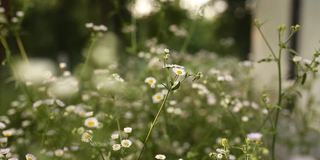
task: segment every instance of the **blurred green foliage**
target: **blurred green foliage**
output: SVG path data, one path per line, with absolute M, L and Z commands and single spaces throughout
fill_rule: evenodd
M 24 10 L 26 15 L 22 25 L 22 37 L 29 54 L 33 56 L 56 58 L 67 55 L 70 59 L 70 64 L 76 64 L 81 59 L 81 52 L 88 40 L 89 32 L 85 30 L 84 24 L 87 22 L 93 22 L 97 24 L 104 24 L 108 26 L 109 30 L 116 33 L 121 40 L 122 45 L 126 47 L 130 45 L 130 36 L 126 35 L 122 32 L 122 28 L 132 23 L 130 12 L 128 10 L 128 6 L 131 0 L 70 0 L 66 1 L 60 0 L 18 0 L 14 1 L 10 1 L 10 14 L 18 10 Z M 250 48 L 250 37 L 251 15 L 250 10 L 246 8 L 246 0 L 228 0 L 228 9 L 212 21 L 200 19 L 195 20 L 188 17 L 187 12 L 179 7 L 179 0 L 172 3 L 163 3 L 159 12 L 147 17 L 137 20 L 137 34 L 138 44 L 140 47 L 144 46 L 144 40 L 156 37 L 160 43 L 167 44 L 170 48 L 178 50 L 184 45 L 185 40 L 173 37 L 168 29 L 170 25 L 175 24 L 183 27 L 190 32 L 190 39 L 186 48 L 188 52 L 195 52 L 202 49 L 214 51 L 220 55 L 235 56 L 245 60 Z

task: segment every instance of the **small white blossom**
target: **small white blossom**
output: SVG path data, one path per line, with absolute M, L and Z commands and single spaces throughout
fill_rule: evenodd
M 98 128 L 99 124 L 99 120 L 98 122 L 97 118 L 93 117 L 89 117 L 91 118 L 87 118 L 84 123 L 85 126 L 89 128 Z
M 90 22 L 91 23 L 86 23 L 85 26 L 87 28 L 91 28 L 95 25 L 94 24 Z
M 127 148 L 129 148 L 132 144 L 132 143 L 129 139 L 125 139 L 121 141 L 121 146 Z
M 117 133 L 115 133 L 111 135 L 111 138 L 114 140 L 119 138 L 119 134 Z
M 157 80 L 153 77 L 147 77 L 145 80 L 145 84 L 146 82 L 149 86 L 150 85 L 151 88 L 155 88 L 155 87 Z
M 3 136 L 8 137 L 13 136 L 16 132 L 16 130 L 14 129 L 7 129 L 9 130 L 5 130 L 2 132 Z
M 154 157 L 158 160 L 165 160 L 166 158 L 166 156 L 162 154 L 158 154 Z
M 253 132 L 255 133 L 251 133 L 247 134 L 247 138 L 250 140 L 256 141 L 260 141 L 262 137 L 262 134 L 261 133 Z
M 64 155 L 64 150 L 60 149 L 56 149 L 58 150 L 55 150 L 54 154 L 56 155 L 54 156 L 61 157 Z
M 216 159 L 222 159 L 223 157 L 223 155 L 219 153 L 219 155 L 218 153 L 216 157 L 218 158 Z
M 303 58 L 300 56 L 295 56 L 292 58 L 293 62 L 297 62 L 296 63 L 301 61 Z
M 125 133 L 131 133 L 132 132 L 132 128 L 130 127 L 126 127 L 123 129 Z
M 32 154 L 26 154 L 25 156 L 26 160 L 36 160 L 37 158 Z
M 183 68 L 185 67 L 175 67 L 171 69 L 173 70 L 172 71 L 178 76 L 184 76 L 186 73 L 185 69 Z
M 16 13 L 17 17 L 23 17 L 24 16 L 24 12 L 22 11 L 17 11 Z
M 112 147 L 113 151 L 117 151 L 121 149 L 121 145 L 119 144 L 113 144 Z
M 152 99 L 153 103 L 157 103 L 162 102 L 160 101 L 164 98 L 164 94 L 161 92 L 160 92 L 156 93 L 156 94 L 152 96 Z
M 92 140 L 93 136 L 88 132 L 84 132 L 81 137 L 81 141 L 84 142 L 88 143 L 89 142 Z

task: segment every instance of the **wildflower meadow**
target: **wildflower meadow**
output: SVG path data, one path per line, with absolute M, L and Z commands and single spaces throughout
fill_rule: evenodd
M 298 51 L 291 47 L 290 43 L 303 26 L 298 24 L 290 25 L 279 24 L 275 35 L 265 35 L 264 26 L 269 23 L 261 19 L 252 20 L 249 26 L 257 32 L 268 50 L 261 59 L 240 58 L 235 55 L 226 56 L 222 53 L 231 53 L 242 52 L 242 40 L 229 38 L 218 41 L 219 31 L 214 33 L 217 37 L 209 37 L 210 27 L 223 25 L 232 6 L 224 0 L 202 0 L 190 5 L 191 0 L 140 0 L 130 1 L 112 0 L 106 9 L 108 22 L 93 16 L 96 11 L 92 5 L 91 10 L 81 8 L 82 4 L 92 3 L 84 0 L 74 2 L 79 3 L 71 22 L 77 27 L 68 30 L 68 21 L 63 21 L 64 17 L 52 19 L 48 17 L 58 13 L 52 11 L 68 2 L 32 0 L 0 1 L 0 37 L 1 43 L 0 94 L 0 160 L 195 160 L 315 160 L 320 158 L 320 140 L 319 79 L 320 51 L 316 45 L 311 57 L 304 57 Z M 50 28 L 50 24 L 34 20 L 41 12 L 50 12 L 43 15 L 43 19 L 60 22 L 58 28 L 69 32 L 61 32 L 61 43 L 55 40 Z M 269 69 L 276 73 L 272 81 L 261 87 L 257 78 L 261 75 L 270 75 Z M 52 46 L 59 44 L 73 46 L 71 54 L 55 51 Z M 293 77 L 288 79 L 283 68 L 287 65 L 286 59 L 295 71 Z M 257 74 L 256 68 L 267 63 L 273 67 Z M 276 37 L 277 42 L 269 41 L 269 36 Z M 48 50 L 48 55 L 42 52 L 41 47 Z M 91 11 L 92 16 L 80 17 L 84 13 L 89 15 Z M 68 12 L 58 11 L 67 16 Z M 215 22 L 207 22 L 211 17 Z M 216 43 L 220 43 L 224 48 L 219 47 Z M 215 45 L 205 46 L 209 42 Z M 276 48 L 270 43 L 277 43 Z M 38 22 L 42 27 L 36 28 Z M 176 20 L 169 19 L 176 16 Z M 229 29 L 231 33 L 234 28 Z

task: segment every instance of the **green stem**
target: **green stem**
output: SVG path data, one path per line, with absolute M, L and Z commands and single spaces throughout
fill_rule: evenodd
M 132 47 L 131 45 L 132 49 L 131 47 L 132 50 L 131 50 L 133 54 L 136 53 L 137 49 L 137 23 L 135 18 L 133 16 L 131 20 L 132 25 L 134 28 L 134 29 L 131 33 L 131 43 Z
M 274 51 L 273 50 L 271 46 L 263 33 L 260 27 L 257 27 L 258 30 L 260 34 L 263 39 L 263 40 L 267 46 L 270 51 L 271 51 L 272 55 L 276 61 L 277 59 L 277 58 Z
M 87 56 L 81 71 L 80 76 L 83 76 L 86 69 L 90 60 L 90 59 L 92 52 L 93 47 L 96 41 L 96 37 L 93 37 L 91 40 L 87 53 Z
M 97 148 L 98 151 L 103 160 L 107 160 L 104 158 L 104 156 L 102 152 L 101 149 Z
M 16 42 L 17 44 L 21 55 L 23 59 L 27 62 L 29 62 L 27 54 L 25 48 L 21 39 L 21 38 L 18 33 L 15 34 Z
M 171 91 L 172 90 L 168 90 L 167 94 L 165 96 L 164 100 L 163 100 L 161 105 L 151 125 L 148 132 L 146 137 L 143 143 L 143 146 L 139 154 L 139 156 L 137 160 L 140 160 L 147 144 L 147 142 L 154 128 L 154 126 L 155 126 L 161 112 L 165 106 L 165 104 Z
M 274 132 L 272 138 L 272 151 L 271 149 L 272 156 L 272 160 L 275 160 L 275 147 L 277 136 L 277 129 L 278 123 L 280 112 L 280 107 L 282 100 L 282 82 L 281 59 L 282 47 L 283 46 L 279 45 L 279 49 L 277 62 L 278 76 L 278 99 L 276 111 L 274 126 Z M 279 43 L 281 43 L 281 32 L 279 32 Z

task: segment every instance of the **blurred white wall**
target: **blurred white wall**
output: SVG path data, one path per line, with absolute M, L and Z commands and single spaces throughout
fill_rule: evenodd
M 291 15 L 290 16 L 291 3 L 290 5 L 291 0 L 257 0 L 254 9 L 254 18 L 266 23 L 261 27 L 265 35 L 272 47 L 277 53 L 278 43 L 278 34 L 277 29 L 279 25 L 283 24 L 290 25 L 290 21 Z M 256 66 L 255 72 L 254 70 L 255 78 L 257 79 L 256 83 L 259 88 L 264 87 L 277 86 L 276 82 L 277 74 L 276 65 L 269 63 L 261 63 Z M 256 61 L 261 60 L 259 59 L 265 58 L 271 53 L 267 47 L 257 29 L 253 26 L 252 33 L 252 46 L 251 50 L 252 52 L 250 56 L 251 60 Z M 283 72 L 284 73 L 288 70 L 286 56 L 282 55 L 285 56 L 282 58 L 284 63 Z M 282 76 L 286 78 L 286 75 Z
M 277 29 L 279 25 L 284 24 L 290 27 L 291 17 L 291 4 L 292 0 L 257 0 L 254 9 L 254 14 L 255 18 L 265 23 L 262 28 L 263 31 L 270 43 L 273 48 L 277 51 Z M 320 0 L 301 0 L 301 8 L 300 19 L 301 31 L 299 32 L 298 47 L 298 51 L 303 57 L 308 58 L 314 53 L 315 49 L 320 48 L 320 13 L 319 15 L 320 7 Z M 275 65 L 263 63 L 258 65 L 255 71 L 257 82 L 258 87 L 266 87 L 272 82 L 276 82 L 275 80 L 277 76 Z M 261 59 L 265 57 L 270 53 L 268 49 L 260 35 L 255 27 L 253 27 L 252 34 L 252 52 L 250 56 L 252 60 L 256 61 Z M 288 69 L 287 57 L 282 57 L 284 66 L 283 69 L 283 73 L 287 73 Z M 285 53 L 283 56 L 287 56 Z M 286 75 L 283 76 L 285 79 Z
M 315 49 L 319 48 L 320 46 L 320 42 L 319 44 L 320 38 L 320 13 L 319 15 L 320 7 L 320 0 L 302 0 L 302 8 L 301 13 L 302 11 L 301 18 L 301 26 L 302 26 L 300 34 L 299 45 L 299 50 L 304 57 L 309 58 L 314 53 Z

